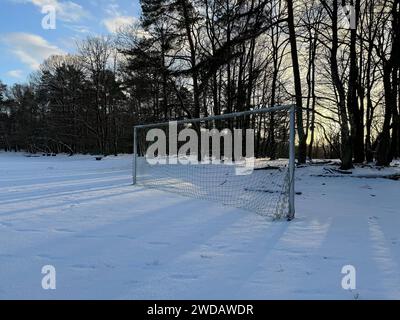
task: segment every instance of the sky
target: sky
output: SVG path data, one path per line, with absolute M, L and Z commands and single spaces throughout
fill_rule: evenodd
M 135 21 L 140 16 L 140 7 L 139 0 L 4 0 L 0 0 L 0 80 L 8 85 L 26 82 L 29 74 L 38 69 L 43 60 L 54 54 L 75 53 L 76 41 L 83 39 L 90 35 L 101 35 L 115 32 L 121 25 Z M 54 11 L 55 15 L 55 26 L 51 24 Z M 43 28 L 42 23 L 53 28 Z

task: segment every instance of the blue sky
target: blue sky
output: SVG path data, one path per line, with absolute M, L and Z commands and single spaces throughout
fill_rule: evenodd
M 121 25 L 133 21 L 139 17 L 140 11 L 139 0 L 28 0 L 0 0 L 0 80 L 9 85 L 16 82 L 25 82 L 29 74 L 36 69 L 43 60 L 52 54 L 74 52 L 76 41 L 90 35 L 111 33 Z M 42 28 L 42 20 L 47 15 L 42 13 L 42 7 L 50 5 L 55 8 L 56 16 L 56 30 L 46 30 Z

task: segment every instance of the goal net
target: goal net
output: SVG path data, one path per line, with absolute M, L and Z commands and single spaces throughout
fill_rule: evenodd
M 274 107 L 196 119 L 190 119 L 134 126 L 134 149 L 133 180 L 135 184 L 176 193 L 195 198 L 214 201 L 229 206 L 241 208 L 274 218 L 287 217 L 290 221 L 294 216 L 294 106 L 276 106 Z

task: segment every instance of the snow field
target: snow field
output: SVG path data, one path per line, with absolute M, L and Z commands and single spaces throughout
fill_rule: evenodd
M 399 204 L 400 182 L 381 178 L 370 179 L 350 177 L 320 177 L 324 173 L 323 166 L 309 166 L 296 171 L 296 190 L 297 218 L 291 222 L 270 220 L 251 212 L 166 192 L 131 185 L 131 156 L 108 157 L 96 162 L 93 156 L 26 157 L 22 154 L 0 153 L 0 298 L 45 299 L 238 299 L 378 299 L 389 298 L 400 299 L 400 213 Z M 352 291 L 343 290 L 341 268 L 349 263 L 357 269 L 357 288 Z M 57 272 L 57 290 L 43 290 L 41 268 L 45 265 L 53 265 Z M 377 175 L 400 173 L 400 168 L 380 169 L 356 169 L 355 175 Z

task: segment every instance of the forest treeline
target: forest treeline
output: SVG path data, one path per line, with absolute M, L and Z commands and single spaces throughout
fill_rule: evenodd
M 276 105 L 297 103 L 298 162 L 314 157 L 341 158 L 343 169 L 351 168 L 356 163 L 376 161 L 377 165 L 389 165 L 392 159 L 400 156 L 400 0 L 145 0 L 141 0 L 142 13 L 139 21 L 111 36 L 91 36 L 77 44 L 76 54 L 49 57 L 31 77 L 28 84 L 16 84 L 8 87 L 0 83 L 0 148 L 7 150 L 25 150 L 33 152 L 51 152 L 115 154 L 121 152 L 132 152 L 132 125 L 141 123 L 215 115 Z M 268 127 L 275 126 L 274 117 L 268 117 Z

